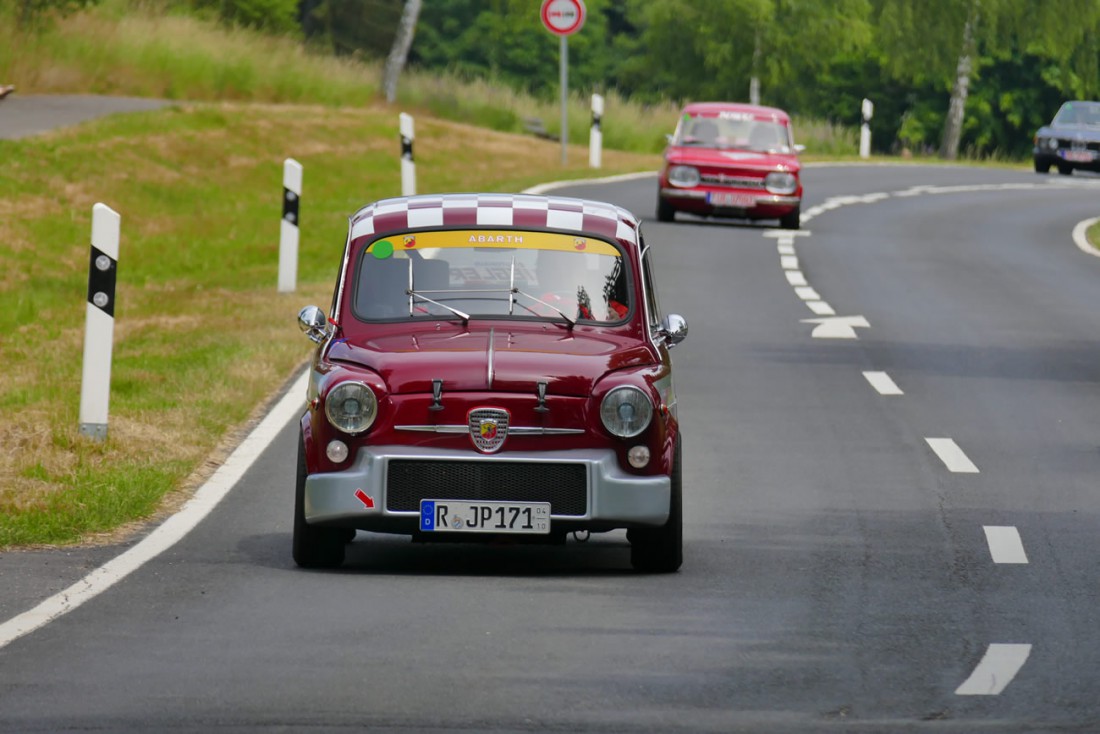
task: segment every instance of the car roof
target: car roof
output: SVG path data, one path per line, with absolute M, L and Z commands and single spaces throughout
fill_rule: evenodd
M 638 244 L 638 220 L 632 213 L 620 207 L 604 202 L 586 199 L 525 194 L 473 193 L 455 193 L 388 198 L 366 205 L 349 219 L 349 241 L 367 237 L 371 238 L 418 230 L 460 228 L 555 230 Z
M 682 114 L 693 115 L 705 114 L 709 115 L 724 112 L 732 112 L 750 114 L 757 116 L 771 117 L 783 122 L 789 122 L 789 116 L 787 112 L 779 108 L 743 103 L 717 102 L 697 102 L 688 104 L 682 109 Z

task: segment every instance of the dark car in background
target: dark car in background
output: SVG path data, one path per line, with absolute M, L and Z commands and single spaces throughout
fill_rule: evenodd
M 799 229 L 802 192 L 798 154 L 804 147 L 794 144 L 789 115 L 781 109 L 746 104 L 709 102 L 688 104 L 685 108 L 664 152 L 664 164 L 659 175 L 657 217 L 659 221 L 673 221 L 676 212 L 705 216 L 778 221 L 780 228 Z
M 1061 175 L 1070 175 L 1076 169 L 1100 172 L 1100 101 L 1068 101 L 1063 104 L 1050 124 L 1039 129 L 1034 138 L 1034 168 L 1037 173 L 1047 173 L 1053 165 Z

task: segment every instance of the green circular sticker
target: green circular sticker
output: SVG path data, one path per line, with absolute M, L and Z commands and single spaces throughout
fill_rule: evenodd
M 394 249 L 393 244 L 387 240 L 383 240 L 373 244 L 371 249 L 373 256 L 378 259 L 384 259 L 392 256 Z

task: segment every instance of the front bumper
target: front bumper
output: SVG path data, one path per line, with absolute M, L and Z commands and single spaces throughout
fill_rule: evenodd
M 351 466 L 342 472 L 308 474 L 305 482 L 304 509 L 306 523 L 355 528 L 380 532 L 415 533 L 420 517 L 418 510 L 391 511 L 387 490 L 387 465 L 392 460 L 410 460 L 452 462 L 517 462 L 535 465 L 566 464 L 583 466 L 586 474 L 587 492 L 584 514 L 551 515 L 551 531 L 556 525 L 571 531 L 589 528 L 597 531 L 617 528 L 661 526 L 668 521 L 671 483 L 669 476 L 640 476 L 628 473 L 621 468 L 613 450 L 582 450 L 512 453 L 488 455 L 470 451 L 430 449 L 400 446 L 369 446 L 361 449 Z
M 712 187 L 683 188 L 664 186 L 659 189 L 660 197 L 677 210 L 702 214 L 728 213 L 750 218 L 777 218 L 790 213 L 800 206 L 801 197 L 796 195 L 778 195 L 756 190 L 742 190 Z M 753 205 L 743 207 L 717 206 L 709 201 L 710 197 L 730 194 L 748 197 Z

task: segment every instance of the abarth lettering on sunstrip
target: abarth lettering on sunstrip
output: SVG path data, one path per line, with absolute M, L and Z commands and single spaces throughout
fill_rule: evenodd
M 523 244 L 523 236 L 511 235 L 470 235 L 468 242 L 473 243 L 510 243 Z

